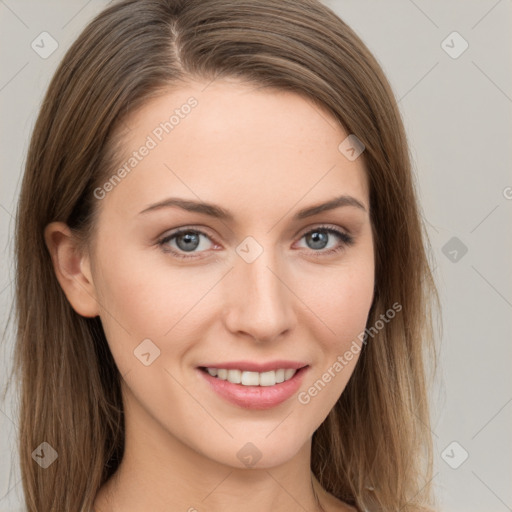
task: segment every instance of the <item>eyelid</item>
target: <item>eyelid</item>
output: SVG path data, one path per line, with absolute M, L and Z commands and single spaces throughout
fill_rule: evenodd
M 299 230 L 295 236 L 296 237 L 300 236 L 301 237 L 313 230 L 330 229 L 341 232 L 345 233 L 349 236 L 351 231 L 341 226 L 334 224 L 318 222 L 311 224 L 308 226 Z

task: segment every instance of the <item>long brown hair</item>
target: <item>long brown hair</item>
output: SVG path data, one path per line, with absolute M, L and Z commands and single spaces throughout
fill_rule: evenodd
M 98 206 L 93 191 L 116 170 L 116 134 L 125 117 L 153 97 L 189 78 L 205 80 L 232 76 L 259 86 L 292 91 L 306 96 L 331 112 L 348 134 L 355 134 L 367 148 L 362 155 L 369 180 L 371 217 L 375 248 L 375 294 L 367 326 L 374 326 L 395 302 L 403 306 L 400 312 L 365 343 L 351 379 L 329 415 L 313 435 L 311 469 L 324 488 L 333 495 L 361 509 L 410 512 L 424 510 L 432 503 L 432 444 L 428 400 L 428 361 L 436 365 L 432 305 L 439 302 L 427 255 L 428 240 L 419 210 L 406 137 L 394 95 L 380 65 L 357 35 L 328 8 L 315 0 L 122 0 L 106 8 L 87 26 L 65 55 L 48 88 L 31 138 L 18 206 L 15 239 L 16 272 L 15 305 L 17 334 L 14 366 L 20 390 L 19 453 L 26 505 L 29 512 L 90 511 L 99 488 L 116 471 L 124 451 L 124 427 L 120 375 L 109 350 L 99 317 L 85 319 L 73 310 L 57 281 L 43 235 L 46 224 L 63 220 L 87 244 L 94 230 Z M 58 461 L 44 470 L 33 460 L 31 452 L 45 440 L 58 452 Z

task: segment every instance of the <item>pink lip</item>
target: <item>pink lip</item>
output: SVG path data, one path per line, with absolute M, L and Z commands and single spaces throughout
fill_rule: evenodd
M 197 370 L 200 374 L 210 385 L 217 394 L 231 403 L 246 409 L 262 410 L 274 407 L 282 403 L 291 397 L 299 388 L 302 382 L 305 373 L 310 367 L 301 367 L 292 378 L 287 381 L 271 386 L 246 386 L 239 384 L 235 384 L 211 376 L 205 371 L 198 368 Z M 292 368 L 286 365 L 279 368 Z M 240 366 L 235 365 L 235 369 L 241 369 Z M 224 366 L 219 366 L 222 368 L 231 369 Z M 257 371 L 255 370 L 245 370 L 248 371 Z
M 251 371 L 260 373 L 273 370 L 284 369 L 299 369 L 308 365 L 308 363 L 302 362 L 282 360 L 276 360 L 265 363 L 259 363 L 252 361 L 237 361 L 201 364 L 200 367 L 210 368 L 231 369 L 239 369 L 243 371 Z

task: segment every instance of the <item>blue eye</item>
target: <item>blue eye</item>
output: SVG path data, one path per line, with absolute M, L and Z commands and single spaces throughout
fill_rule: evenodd
M 341 251 L 346 247 L 354 244 L 354 238 L 346 233 L 337 229 L 327 226 L 319 226 L 303 234 L 301 238 L 306 238 L 313 246 L 311 253 L 316 257 L 320 257 L 330 255 Z M 194 229 L 181 228 L 158 241 L 158 244 L 164 252 L 169 253 L 180 259 L 198 258 L 197 253 L 206 252 L 195 250 L 201 247 L 201 238 L 203 237 L 211 241 L 211 239 L 208 235 L 201 231 Z M 324 250 L 331 235 L 335 235 L 338 239 L 338 243 L 333 247 Z M 174 242 L 176 247 L 170 246 L 170 242 Z
M 163 251 L 171 253 L 177 257 L 184 259 L 197 257 L 198 256 L 185 254 L 177 251 L 192 252 L 200 246 L 200 241 L 201 235 L 209 240 L 209 236 L 200 231 L 191 229 L 180 229 L 160 240 L 158 244 L 163 247 Z M 174 248 L 169 248 L 169 242 L 176 240 L 178 251 Z
M 301 238 L 306 238 L 312 242 L 315 249 L 324 249 L 330 235 L 335 235 L 339 241 L 335 246 L 323 251 L 317 250 L 313 251 L 314 256 L 320 257 L 333 254 L 339 252 L 345 248 L 354 244 L 354 238 L 346 233 L 334 228 L 326 226 L 319 226 L 303 234 Z

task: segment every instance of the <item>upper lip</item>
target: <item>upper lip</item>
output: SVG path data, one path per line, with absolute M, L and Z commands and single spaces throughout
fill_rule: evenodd
M 251 371 L 261 373 L 263 372 L 281 369 L 299 369 L 308 365 L 307 363 L 295 361 L 283 360 L 278 360 L 274 361 L 265 362 L 245 361 L 235 361 L 203 364 L 199 366 L 204 368 L 237 369 L 244 371 Z

